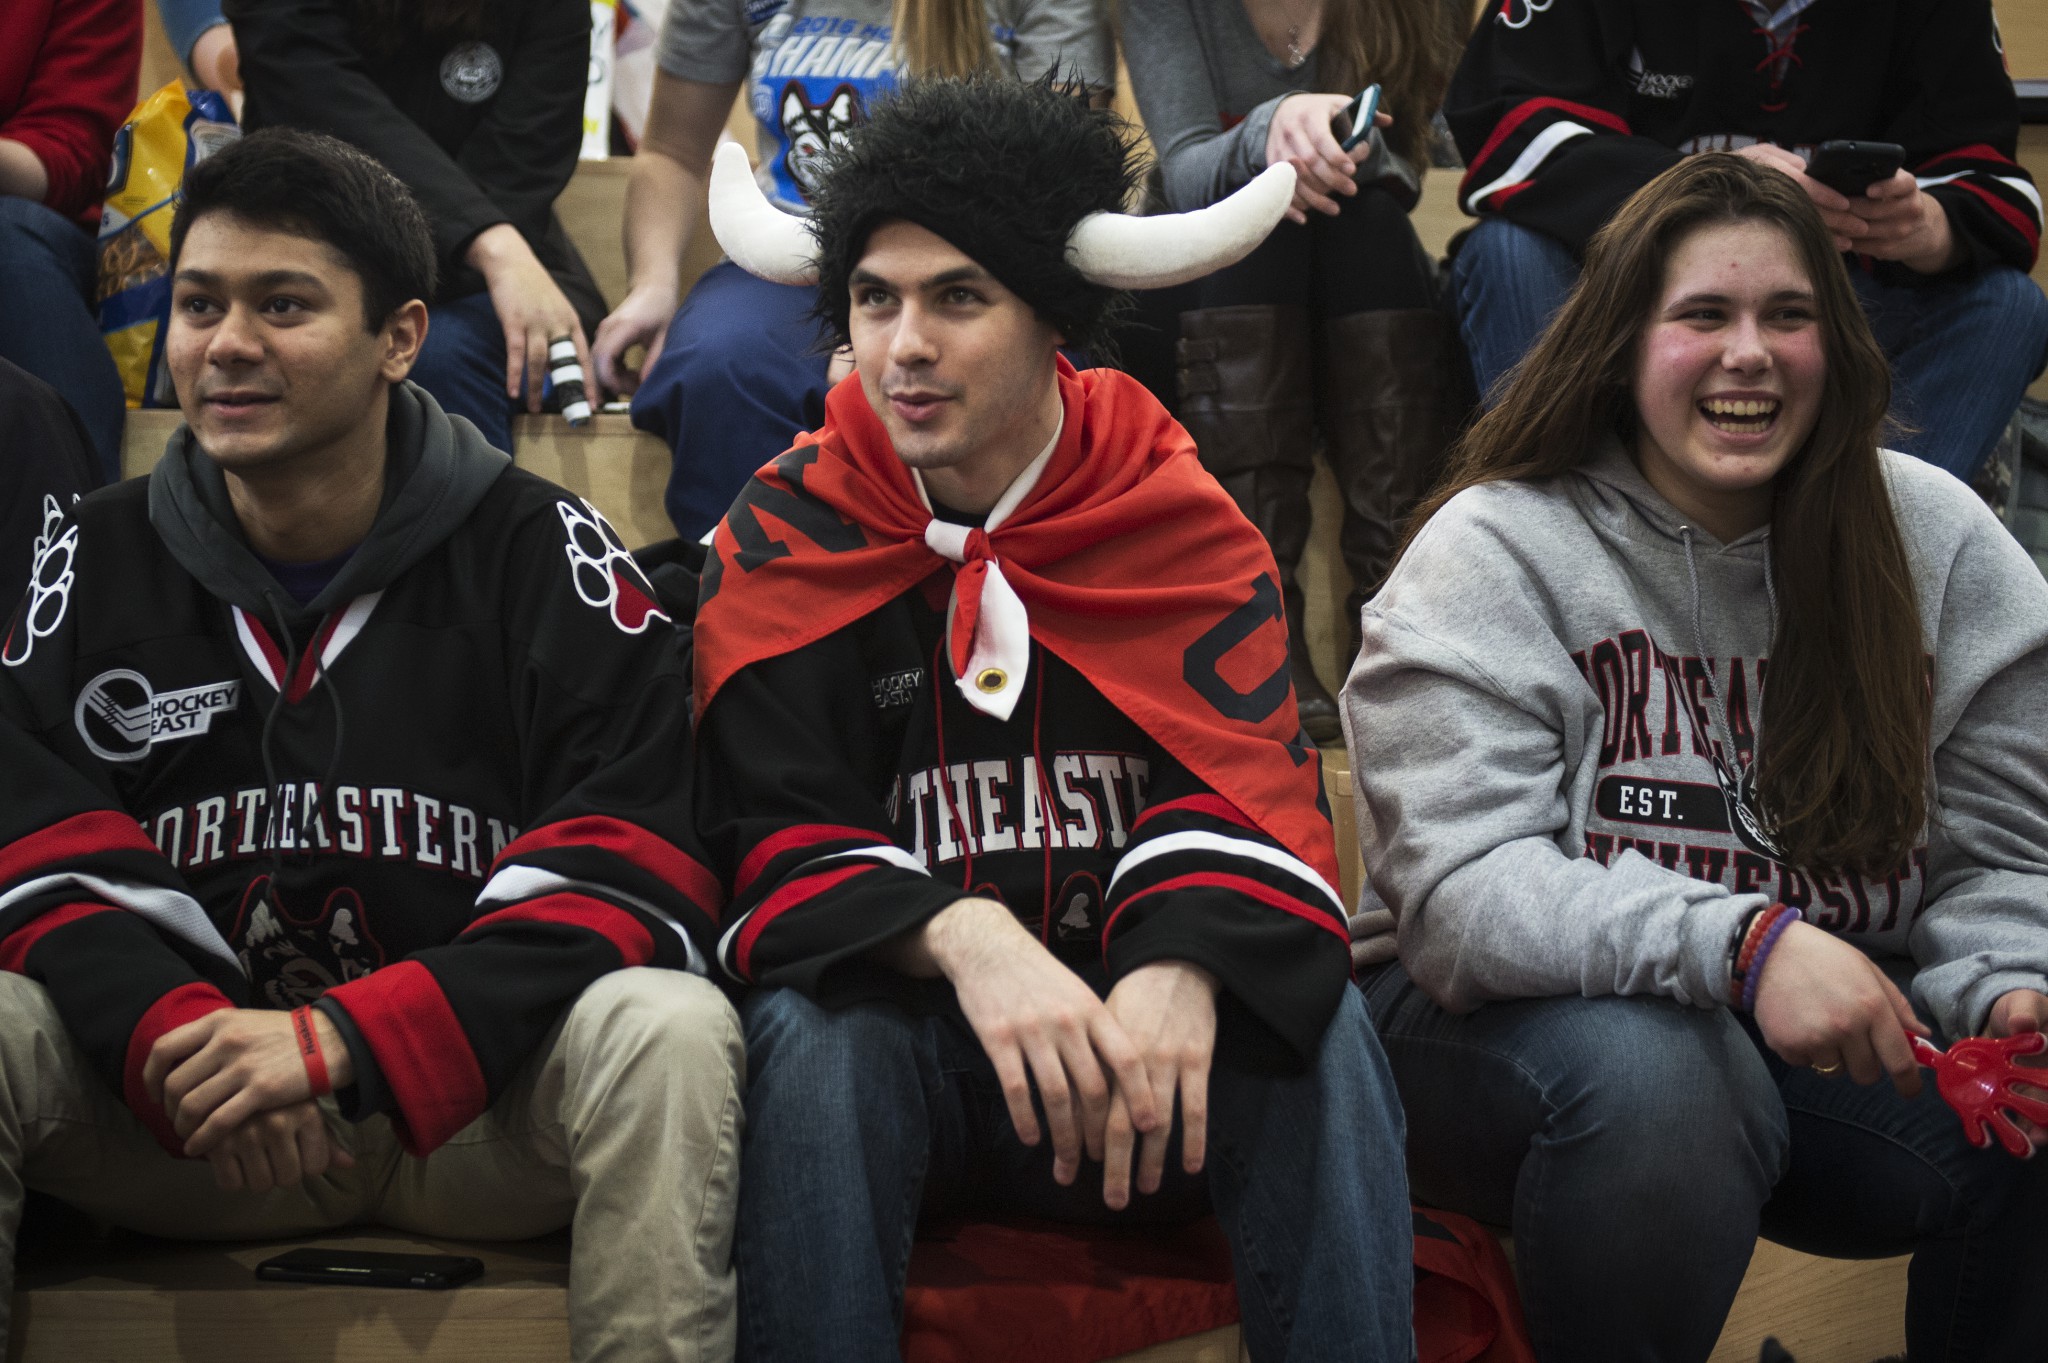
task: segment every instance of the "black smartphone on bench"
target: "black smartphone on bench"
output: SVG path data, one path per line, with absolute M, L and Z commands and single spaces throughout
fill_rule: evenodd
M 475 1257 L 429 1254 L 412 1254 L 303 1247 L 262 1261 L 254 1271 L 259 1280 L 440 1290 L 454 1287 L 482 1276 L 484 1263 Z
M 1820 144 L 1808 162 L 1805 173 L 1808 177 L 1848 197 L 1862 197 L 1872 183 L 1892 178 L 1902 166 L 1905 152 L 1900 144 L 1851 140 L 1831 140 Z

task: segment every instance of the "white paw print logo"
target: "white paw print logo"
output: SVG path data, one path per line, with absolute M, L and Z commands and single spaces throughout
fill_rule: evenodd
M 656 618 L 667 623 L 671 618 L 655 603 L 653 589 L 608 522 L 586 499 L 577 506 L 565 501 L 557 504 L 567 535 L 565 550 L 571 569 L 572 581 L 580 599 L 594 608 L 607 611 L 618 628 L 626 634 L 642 634 Z
M 0 652 L 0 662 L 18 667 L 31 658 L 35 641 L 56 631 L 66 613 L 74 577 L 74 564 L 79 531 L 75 524 L 57 535 L 64 516 L 55 498 L 45 495 L 43 509 L 43 529 L 35 541 L 32 573 L 28 593 Z
M 1518 21 L 1514 16 L 1516 7 L 1516 0 L 1503 0 L 1501 11 L 1496 17 L 1499 23 L 1511 29 L 1521 29 L 1527 27 L 1536 14 L 1549 10 L 1555 0 L 1523 0 L 1521 16 Z

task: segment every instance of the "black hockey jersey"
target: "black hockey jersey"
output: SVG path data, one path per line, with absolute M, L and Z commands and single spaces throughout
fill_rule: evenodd
M 483 1111 L 586 984 L 623 964 L 704 970 L 720 891 L 697 853 L 686 789 L 688 679 L 644 578 L 593 507 L 510 464 L 416 387 L 393 389 L 386 499 L 371 533 L 331 584 L 304 609 L 285 597 L 242 540 L 219 473 L 181 430 L 153 475 L 91 495 L 41 537 L 34 580 L 0 651 L 0 966 L 41 980 L 88 1059 L 172 1148 L 164 1113 L 139 1087 L 140 1067 L 163 1032 L 223 1005 L 288 1008 L 318 999 L 348 1036 L 365 1084 L 382 1090 L 408 1148 L 430 1150 Z
M 0 464 L 0 580 L 10 592 L 31 565 L 34 541 L 51 511 L 59 514 L 98 481 L 91 443 L 77 415 L 54 389 L 4 358 L 0 358 L 0 450 L 6 453 Z
M 1154 742 L 1075 669 L 1034 640 L 1025 695 L 1007 722 L 973 709 L 945 679 L 944 614 L 952 574 L 942 569 L 917 588 L 812 645 L 746 666 L 723 685 L 699 723 L 697 800 L 706 851 L 734 886 L 719 951 L 726 970 L 744 981 L 795 987 L 835 1007 L 869 998 L 940 1007 L 949 992 L 942 982 L 915 982 L 867 958 L 871 950 L 971 893 L 997 899 L 1100 994 L 1135 966 L 1168 958 L 1199 963 L 1221 981 L 1219 1057 L 1282 1067 L 1312 1058 L 1349 974 L 1340 900 L 1327 882 Z
M 1807 155 L 1822 141 L 1854 138 L 1903 144 L 1908 170 L 1941 202 L 1970 262 L 2032 268 L 2043 230 L 2043 201 L 2029 174 L 2015 162 L 2019 112 L 1988 0 L 1642 0 L 1495 0 L 1473 34 L 1446 98 L 1445 111 L 1468 167 L 1458 194 L 1467 213 L 1495 213 L 1560 240 L 1576 254 L 1632 193 L 1689 152 L 1769 142 Z M 1903 265 L 1879 263 L 1889 277 L 1910 275 Z

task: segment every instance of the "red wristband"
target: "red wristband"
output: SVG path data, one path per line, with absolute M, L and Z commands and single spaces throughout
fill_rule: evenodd
M 307 1005 L 293 1010 L 290 1016 L 313 1096 L 317 1098 L 333 1093 L 333 1086 L 312 1018 L 313 1007 Z
M 1790 911 L 1784 904 L 1774 904 L 1753 918 L 1739 954 L 1734 972 L 1735 979 L 1738 985 L 1748 973 L 1757 949 L 1777 918 Z

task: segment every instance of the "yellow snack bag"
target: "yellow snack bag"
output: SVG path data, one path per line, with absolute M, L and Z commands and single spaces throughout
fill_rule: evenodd
M 143 99 L 117 133 L 111 174 L 99 229 L 98 319 L 101 331 L 121 376 L 129 407 L 164 406 L 175 402 L 162 357 L 162 333 L 170 307 L 169 236 L 186 169 L 241 134 L 224 100 L 213 91 L 188 91 L 176 80 Z

